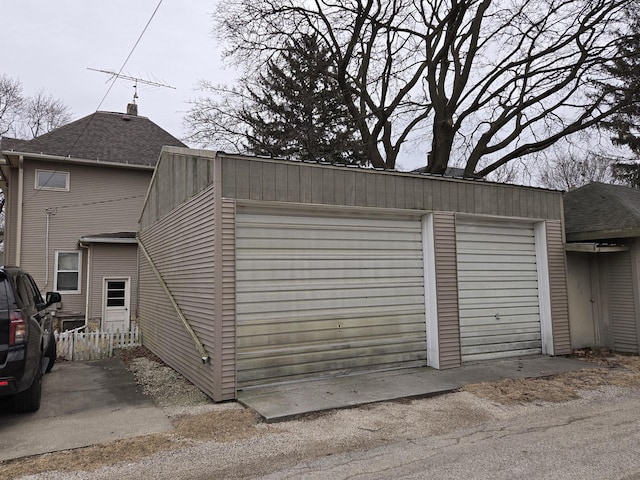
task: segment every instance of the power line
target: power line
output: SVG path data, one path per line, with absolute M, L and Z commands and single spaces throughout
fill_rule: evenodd
M 120 68 L 117 75 L 119 76 L 131 57 L 144 35 L 146 31 L 157 12 L 163 1 L 164 0 L 159 0 L 157 5 L 146 24 L 139 36 Z M 68 151 L 66 156 L 70 157 L 71 153 L 84 133 L 91 123 L 95 115 L 95 111 L 94 113 L 85 125 L 82 130 L 77 136 Z M 96 109 L 96 113 L 100 109 L 114 85 L 117 78 L 114 78 L 106 92 L 102 98 Z M 65 162 L 58 162 L 55 166 L 51 174 L 50 179 L 58 170 L 58 168 Z M 24 203 L 29 202 L 39 194 L 41 190 L 36 190 Z

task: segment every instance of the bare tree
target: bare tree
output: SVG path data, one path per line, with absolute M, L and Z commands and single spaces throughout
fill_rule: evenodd
M 71 117 L 69 108 L 60 100 L 46 94 L 42 89 L 33 96 L 24 96 L 21 81 L 0 73 L 0 136 L 10 134 L 16 138 L 31 139 L 70 122 Z
M 638 0 L 396 0 L 347 0 L 341 3 L 330 0 L 231 0 L 219 5 L 215 32 L 227 46 L 226 57 L 247 70 L 257 71 L 299 34 L 316 34 L 333 56 L 334 72 L 352 121 L 357 126 L 370 162 L 376 167 L 393 168 L 404 142 L 411 136 L 426 135 L 431 146 L 424 154 L 428 172 L 444 173 L 453 155 L 463 159 L 466 176 L 484 176 L 511 161 L 546 149 L 560 139 L 594 125 L 621 109 L 619 93 L 625 86 L 610 80 L 606 67 L 619 55 L 618 45 L 629 36 L 623 7 Z M 596 88 L 605 83 L 609 88 Z
M 56 99 L 51 95 L 45 95 L 43 88 L 32 97 L 27 97 L 22 108 L 21 121 L 22 131 L 17 136 L 24 138 L 33 138 L 43 134 L 61 126 L 67 123 L 71 120 L 70 110 L 60 99 Z
M 22 91 L 22 86 L 19 80 L 11 78 L 3 74 L 0 74 L 0 137 L 8 133 L 19 118 L 23 110 L 24 99 Z
M 584 155 L 569 149 L 557 150 L 541 162 L 537 178 L 539 184 L 547 188 L 566 191 L 572 190 L 593 182 L 614 183 L 615 179 L 612 174 L 613 160 L 597 154 Z

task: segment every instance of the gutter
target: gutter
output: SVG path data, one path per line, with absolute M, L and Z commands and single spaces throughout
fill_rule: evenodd
M 610 253 L 628 251 L 631 249 L 627 246 L 621 245 L 617 245 L 594 243 L 566 243 L 565 246 L 565 251 L 568 252 L 593 253 Z
M 157 269 L 145 247 L 139 236 L 137 236 L 138 244 L 140 249 L 149 263 L 154 273 L 168 296 L 171 303 L 183 324 L 185 328 L 192 338 L 196 347 L 201 355 L 201 359 L 203 364 L 207 362 L 210 358 L 210 357 L 201 341 L 199 339 L 187 320 L 182 311 L 176 302 L 174 297 L 158 269 Z

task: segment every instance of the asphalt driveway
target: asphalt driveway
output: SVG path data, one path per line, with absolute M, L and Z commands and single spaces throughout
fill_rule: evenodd
M 39 411 L 31 414 L 15 414 L 10 411 L 6 401 L 0 401 L 0 461 L 51 452 L 82 447 L 115 440 L 171 430 L 173 427 L 163 411 L 154 404 L 150 397 L 143 395 L 133 376 L 118 358 L 87 362 L 65 362 L 56 364 L 52 372 L 44 376 L 42 404 Z

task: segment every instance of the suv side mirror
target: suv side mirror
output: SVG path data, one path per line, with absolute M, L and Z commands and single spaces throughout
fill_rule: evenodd
M 55 303 L 57 303 L 61 302 L 61 295 L 57 292 L 46 292 L 46 299 L 45 306 L 42 308 L 46 308 Z

